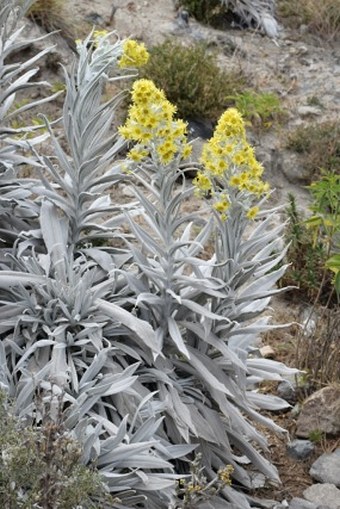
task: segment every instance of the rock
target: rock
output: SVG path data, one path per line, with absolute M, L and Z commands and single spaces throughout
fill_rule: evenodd
M 300 440 L 296 439 L 291 442 L 287 447 L 287 451 L 289 455 L 295 459 L 299 460 L 303 460 L 310 456 L 313 451 L 314 451 L 315 447 L 313 443 L 309 440 Z
M 286 401 L 291 404 L 295 404 L 297 399 L 296 391 L 295 387 L 293 383 L 286 380 L 280 382 L 277 388 L 277 395 Z
M 303 162 L 297 154 L 290 152 L 282 150 L 281 158 L 283 162 L 282 165 L 282 172 L 284 176 L 285 176 L 289 183 L 296 184 L 300 184 L 307 182 L 310 175 L 310 171 L 303 166 Z
M 269 345 L 264 345 L 264 346 L 260 348 L 260 353 L 263 358 L 274 359 L 275 357 L 275 352 L 273 348 Z
M 336 485 L 338 487 L 340 487 L 340 447 L 335 452 L 331 453 L 326 453 L 319 457 L 313 464 L 310 470 L 311 477 L 317 481 L 324 483 L 328 483 Z
M 184 28 L 188 26 L 189 24 L 189 13 L 188 11 L 184 9 L 180 9 L 177 14 L 176 19 L 177 23 L 179 27 Z
M 120 187 L 123 195 L 129 198 L 135 198 L 135 195 L 133 186 L 123 184 L 122 183 Z
M 340 387 L 335 385 L 326 387 L 314 393 L 303 403 L 301 411 L 297 420 L 297 425 L 296 436 L 303 438 L 308 438 L 311 432 L 318 430 L 323 433 L 330 435 L 340 435 Z
M 200 138 L 205 139 L 205 140 L 209 138 L 213 135 L 213 127 L 211 122 L 200 119 L 189 119 L 188 122 L 188 136 L 189 140 L 195 139 L 199 137 Z
M 289 509 L 318 509 L 318 506 L 315 504 L 304 499 L 298 498 L 293 498 L 290 503 L 289 505 Z
M 251 485 L 253 489 L 263 488 L 266 484 L 266 477 L 262 473 L 252 472 L 251 474 L 250 472 Z
M 303 493 L 304 497 L 309 501 L 314 503 L 317 507 L 322 506 L 322 507 L 327 506 L 331 509 L 340 509 L 340 490 L 333 484 L 326 483 L 324 484 L 315 484 L 306 489 Z
M 85 20 L 94 25 L 100 25 L 98 26 L 104 25 L 105 21 L 101 15 L 99 13 L 95 12 L 90 12 L 85 18 Z
M 297 112 L 301 117 L 314 116 L 318 116 L 322 114 L 322 110 L 320 108 L 313 106 L 301 106 L 297 108 Z

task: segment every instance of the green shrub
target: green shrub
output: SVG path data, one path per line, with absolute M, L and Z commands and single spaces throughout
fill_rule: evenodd
M 74 509 L 79 506 L 89 509 L 98 507 L 94 499 L 100 500 L 108 499 L 99 475 L 96 471 L 84 466 L 81 461 L 82 447 L 80 443 L 72 438 L 70 433 L 66 432 L 60 419 L 54 422 L 45 414 L 40 425 L 32 426 L 14 416 L 12 408 L 6 400 L 5 395 L 1 391 L 0 398 L 0 504 L 3 509 L 30 509 L 34 507 L 40 507 L 44 509 Z
M 303 156 L 302 163 L 309 174 L 309 183 L 317 179 L 321 174 L 321 170 L 330 171 L 334 171 L 340 174 L 340 121 L 328 121 L 317 124 L 313 124 L 308 126 L 300 126 L 288 136 L 287 148 L 288 148 Z
M 169 40 L 150 49 L 150 61 L 145 67 L 142 75 L 154 81 L 156 85 L 164 90 L 169 100 L 177 106 L 179 116 L 186 118 L 201 117 L 215 121 L 227 106 L 233 103 L 230 97 L 243 90 L 246 83 L 246 78 L 242 71 L 233 69 L 223 70 L 218 66 L 216 55 L 209 52 L 204 44 L 197 44 L 187 47 Z

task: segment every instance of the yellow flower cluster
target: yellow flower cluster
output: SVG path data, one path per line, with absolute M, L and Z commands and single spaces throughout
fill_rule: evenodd
M 178 154 L 183 160 L 191 154 L 191 146 L 187 143 L 186 136 L 187 124 L 181 120 L 174 120 L 174 116 L 176 109 L 166 98 L 164 92 L 158 89 L 152 81 L 144 79 L 140 79 L 134 83 L 132 90 L 132 97 L 133 103 L 129 110 L 129 114 L 125 125 L 119 128 L 119 132 L 125 138 L 137 142 L 137 144 L 129 153 L 129 158 L 136 162 L 138 162 L 150 155 L 163 165 L 167 165 L 172 162 Z
M 142 66 L 147 63 L 149 58 L 149 54 L 144 44 L 145 43 L 138 43 L 137 41 L 128 39 L 123 44 L 123 53 L 118 63 L 119 67 L 122 68 L 132 67 L 137 68 Z
M 234 468 L 233 469 L 232 465 L 228 465 L 223 468 L 221 468 L 218 472 L 218 476 L 219 480 L 221 480 L 224 485 L 230 486 L 232 482 L 231 477 L 232 472 L 233 474 Z
M 269 185 L 262 180 L 263 167 L 256 159 L 253 148 L 247 143 L 244 122 L 240 113 L 234 108 L 230 108 L 220 118 L 212 138 L 204 145 L 200 161 L 205 169 L 197 174 L 194 184 L 199 192 L 205 193 L 209 192 L 220 199 L 213 205 L 214 209 L 221 213 L 222 217 L 226 219 L 226 213 L 231 203 L 230 195 L 240 192 L 247 196 L 259 197 L 269 191 Z M 247 213 L 247 218 L 255 219 L 259 207 L 251 207 Z M 217 187 L 221 192 L 216 191 Z M 222 196 L 217 196 L 222 193 Z

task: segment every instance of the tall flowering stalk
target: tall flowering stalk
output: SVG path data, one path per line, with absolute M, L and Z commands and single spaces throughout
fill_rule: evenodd
M 184 172 L 179 169 L 191 149 L 185 137 L 186 124 L 174 117 L 175 109 L 151 81 L 141 80 L 135 83 L 132 93 L 133 102 L 126 123 L 119 131 L 125 138 L 136 143 L 129 153 L 136 185 L 135 194 L 144 210 L 139 221 L 128 217 L 135 242 L 130 244 L 134 270 L 127 276 L 129 287 L 135 291 L 134 305 L 141 317 L 155 328 L 162 355 L 154 359 L 152 366 L 143 366 L 140 374 L 145 385 L 158 391 L 158 397 L 164 409 L 164 431 L 174 444 L 185 442 L 199 448 L 208 478 L 213 479 L 221 468 L 231 464 L 234 480 L 248 488 L 252 488 L 252 474 L 244 469 L 236 450 L 252 459 L 253 465 L 271 479 L 277 479 L 275 468 L 259 453 L 257 447 L 266 449 L 266 441 L 251 425 L 253 419 L 276 427 L 257 412 L 258 408 L 282 408 L 286 404 L 280 399 L 254 393 L 254 381 L 277 378 L 290 371 L 280 364 L 248 356 L 254 351 L 258 333 L 270 329 L 266 318 L 256 318 L 267 305 L 275 283 L 284 269 L 270 272 L 281 257 L 276 254 L 279 231 L 269 231 L 270 216 L 262 222 L 248 238 L 244 237 L 246 226 L 256 217 L 262 197 L 268 193 L 269 187 L 261 178 L 263 170 L 246 140 L 243 120 L 235 109 L 228 110 L 220 119 L 215 134 L 203 149 L 201 161 L 203 168 L 197 174 L 194 187 L 187 185 Z M 222 496 L 224 507 L 230 507 L 226 500 L 244 509 L 250 507 L 247 497 L 237 492 L 233 486 L 225 486 L 212 503 L 219 504 Z M 202 198 L 202 213 L 186 214 L 182 205 L 195 193 Z M 214 238 L 216 243 L 214 256 L 205 263 L 202 259 L 202 251 Z M 210 197 L 204 206 L 204 195 Z
M 251 206 L 254 201 L 269 191 L 269 185 L 262 180 L 263 166 L 256 160 L 253 148 L 247 143 L 244 123 L 240 114 L 235 108 L 229 108 L 221 117 L 218 123 L 213 137 L 204 145 L 201 160 L 204 170 L 198 173 L 194 183 L 198 190 L 204 193 L 211 193 L 213 200 L 213 208 L 221 214 L 221 220 L 227 219 L 230 207 L 237 207 L 246 213 L 247 218 L 254 219 L 259 211 L 259 206 Z

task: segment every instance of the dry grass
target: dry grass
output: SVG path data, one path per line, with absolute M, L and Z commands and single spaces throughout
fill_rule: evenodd
M 68 3 L 64 0 L 36 0 L 29 9 L 26 16 L 30 18 L 36 23 L 49 33 L 56 31 L 60 32 L 60 34 L 67 42 L 72 49 L 75 49 L 75 33 L 74 24 L 72 24 L 68 21 L 71 17 L 69 12 L 67 12 L 67 7 Z
M 309 183 L 320 177 L 321 170 L 328 171 L 340 172 L 340 121 L 337 120 L 333 121 L 327 121 L 319 123 L 315 123 L 305 126 L 300 126 L 293 131 L 289 136 L 287 142 L 287 148 L 292 150 L 301 155 L 304 167 L 309 173 Z
M 306 25 L 310 33 L 317 35 L 328 41 L 334 41 L 340 39 L 340 4 L 339 0 L 301 0 L 297 2 L 294 0 L 278 0 L 278 13 L 284 23 L 295 28 L 301 25 Z
M 326 385 L 340 380 L 340 343 L 339 339 L 340 323 L 340 309 L 335 310 L 320 308 L 315 310 L 317 314 L 316 322 L 313 333 L 306 335 L 302 330 L 299 336 L 297 344 L 296 362 L 296 366 L 300 369 L 306 372 L 306 377 L 308 380 L 308 385 L 313 389 L 317 389 Z

